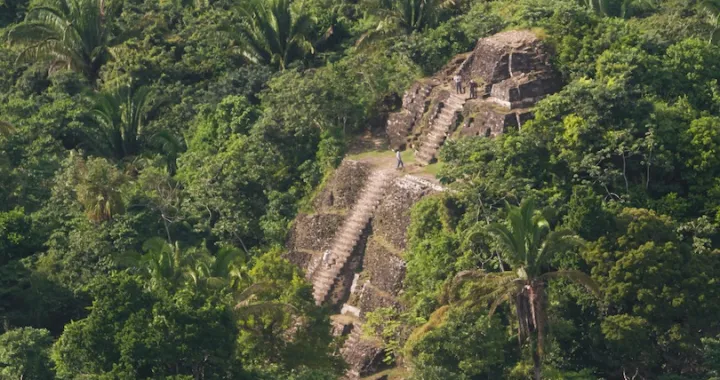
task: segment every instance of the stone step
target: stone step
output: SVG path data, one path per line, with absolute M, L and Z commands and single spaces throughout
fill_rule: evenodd
M 419 158 L 424 161 L 428 163 L 432 161 L 435 156 L 436 152 L 434 150 L 426 148 L 427 149 L 421 149 L 419 153 Z
M 444 106 L 441 112 L 444 113 L 449 113 L 451 114 L 456 112 L 460 110 L 464 107 L 464 101 L 448 100 L 450 101 L 445 102 L 445 108 Z
M 439 131 L 433 130 L 426 136 L 426 140 L 429 141 L 439 139 L 443 140 L 447 138 L 448 134 L 444 131 Z
M 333 282 L 323 282 L 319 284 L 317 284 L 317 286 L 314 290 L 314 295 L 318 296 L 323 294 L 330 290 L 330 288 L 334 285 L 335 281 L 331 281 Z
M 420 155 L 416 156 L 416 162 L 417 162 L 423 165 L 427 165 L 430 164 L 431 159 L 426 157 L 425 155 Z
M 434 120 L 434 124 L 439 123 L 451 123 L 454 116 L 454 112 L 450 113 L 450 112 L 446 114 L 441 114 L 437 116 Z
M 333 245 L 331 249 L 332 254 L 335 255 L 341 254 L 341 253 L 353 248 L 359 240 L 359 237 L 352 239 L 345 239 L 336 241 Z
M 421 155 L 421 159 L 426 162 L 431 162 L 435 156 L 435 152 L 430 150 L 425 150 L 427 151 L 423 151 Z
M 327 290 L 332 287 L 332 286 L 335 282 L 336 278 L 332 278 L 334 279 L 329 279 L 323 280 L 317 284 L 316 289 L 315 287 L 314 292 L 320 294 L 320 292 L 326 291 Z
M 454 114 L 451 114 L 447 116 L 440 116 L 436 118 L 432 121 L 432 125 L 436 125 L 451 124 L 453 120 Z
M 347 224 L 348 228 L 358 229 L 362 229 L 364 228 L 366 223 L 362 222 L 364 221 L 356 220 L 358 221 L 351 221 Z
M 322 289 L 326 289 L 330 287 L 335 283 L 336 277 L 334 276 L 331 278 L 326 278 L 318 279 L 314 289 L 315 292 L 320 291 L 322 291 Z
M 368 219 L 369 215 L 368 209 L 364 211 L 360 212 L 356 212 L 350 217 L 349 222 L 352 223 L 362 223 L 364 222 Z
M 350 256 L 351 256 L 367 225 L 384 192 L 391 175 L 389 171 L 374 172 L 363 189 L 358 200 L 351 210 L 351 215 L 346 219 L 341 228 L 334 238 L 331 250 L 334 263 L 329 267 L 323 267 L 320 272 L 313 280 L 313 294 L 317 305 L 324 302 Z
M 333 280 L 335 279 L 335 275 L 332 273 L 330 269 L 328 269 L 324 271 L 319 275 L 315 278 L 319 281 L 322 282 L 329 280 Z
M 437 151 L 444 140 L 445 139 L 437 141 L 430 140 L 426 141 L 423 145 L 428 149 L 428 148 Z
M 351 218 L 366 211 L 374 209 L 377 206 L 378 200 L 381 194 L 379 193 L 377 196 L 369 197 L 358 202 L 353 211 Z
M 353 230 L 346 230 L 342 231 L 339 235 L 336 235 L 335 241 L 339 241 L 339 239 L 358 239 L 361 234 L 361 231 L 352 229 Z
M 333 241 L 333 244 L 349 240 L 357 241 L 359 237 L 361 234 L 361 230 L 357 229 L 352 229 L 350 230 L 342 231 L 336 235 Z
M 348 252 L 352 252 L 352 251 L 356 244 L 355 242 L 351 242 L 347 241 L 349 242 L 344 242 L 337 245 L 334 249 L 336 256 L 341 257 L 346 253 Z
M 378 188 L 378 189 L 364 197 L 357 202 L 356 207 L 359 206 L 370 206 L 374 205 L 377 201 L 377 199 L 382 193 L 382 189 Z
M 430 134 L 427 139 L 426 141 L 431 142 L 440 142 L 444 141 L 447 137 L 447 135 L 443 133 L 444 134 Z

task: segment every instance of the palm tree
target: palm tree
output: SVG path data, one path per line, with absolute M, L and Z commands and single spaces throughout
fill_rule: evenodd
M 221 288 L 225 287 L 237 291 L 240 285 L 240 281 L 244 279 L 246 270 L 247 270 L 244 253 L 240 250 L 236 248 L 222 248 L 213 256 L 208 255 L 205 260 L 199 260 L 194 267 L 191 273 L 192 280 L 195 285 L 204 285 L 217 288 Z
M 89 148 L 99 155 L 107 157 L 120 161 L 126 158 L 135 156 L 139 154 L 143 145 L 148 139 L 145 128 L 145 120 L 154 98 L 149 88 L 144 86 L 134 90 L 129 86 L 121 86 L 111 91 L 94 95 L 94 105 L 91 114 L 95 122 L 95 129 L 85 134 Z
M 442 8 L 456 7 L 461 0 L 380 0 L 367 11 L 380 19 L 376 27 L 372 30 L 362 35 L 356 43 L 356 47 L 362 45 L 367 42 L 382 36 L 389 36 L 404 33 L 408 34 L 416 31 L 420 31 L 435 26 L 439 18 Z
M 122 185 L 126 183 L 125 176 L 113 165 L 101 158 L 91 158 L 86 161 L 81 159 L 76 162 L 78 177 L 78 183 L 75 190 L 78 200 L 83 206 L 89 219 L 94 222 L 98 223 L 112 219 L 117 214 L 121 213 L 124 209 L 124 205 L 121 192 Z
M 100 69 L 110 58 L 108 47 L 110 43 L 110 33 L 106 21 L 104 6 L 102 0 L 45 0 L 45 2 L 35 5 L 28 11 L 25 21 L 12 29 L 8 35 L 10 42 L 22 44 L 25 48 L 20 55 L 18 59 L 41 60 L 49 61 L 51 71 L 65 67 L 82 73 L 92 82 L 96 81 Z
M 484 292 L 481 297 L 472 296 L 463 300 L 465 302 L 481 301 L 490 303 L 490 314 L 494 313 L 498 306 L 506 302 L 513 302 L 518 320 L 518 336 L 521 343 L 530 339 L 533 355 L 535 380 L 541 378 L 541 363 L 546 325 L 546 314 L 547 300 L 545 291 L 548 280 L 562 278 L 585 286 L 596 294 L 599 290 L 594 281 L 585 273 L 575 270 L 550 271 L 549 264 L 555 255 L 573 249 L 581 244 L 580 238 L 567 231 L 550 231 L 549 222 L 536 212 L 533 200 L 526 199 L 519 207 L 508 206 L 507 224 L 492 224 L 487 231 L 496 237 L 499 248 L 503 254 L 506 263 L 512 270 L 490 273 L 480 270 L 472 270 L 459 273 L 453 282 L 454 289 L 466 281 L 474 280 Z
M 255 314 L 259 312 L 266 312 L 279 313 L 284 312 L 292 314 L 299 312 L 297 308 L 291 304 L 279 301 L 267 301 L 261 300 L 263 294 L 276 292 L 279 290 L 275 284 L 268 282 L 257 282 L 234 294 L 235 305 L 234 308 L 238 316 L 249 315 Z
M 611 2 L 608 0 L 578 0 L 579 5 L 588 9 L 597 15 L 603 17 L 618 17 L 623 19 L 627 19 L 634 16 L 640 11 L 650 9 L 656 5 L 655 0 L 621 0 L 618 2 Z
M 381 3 L 381 10 L 386 19 L 391 19 L 395 22 L 407 32 L 420 31 L 426 28 L 434 25 L 440 8 L 444 1 L 438 0 L 383 0 Z
M 704 0 L 700 2 L 700 5 L 707 15 L 708 21 L 711 27 L 710 36 L 708 40 L 709 44 L 714 44 L 718 42 L 720 35 L 720 0 Z
M 238 30 L 244 54 L 250 61 L 274 65 L 283 70 L 294 60 L 303 58 L 308 52 L 314 53 L 313 45 L 308 39 L 311 32 L 311 21 L 308 15 L 302 14 L 294 15 L 291 9 L 291 0 L 250 0 L 240 9 L 244 16 L 245 20 Z
M 132 253 L 116 258 L 119 265 L 139 269 L 149 280 L 148 284 L 150 288 L 155 289 L 161 288 L 170 289 L 176 288 L 192 280 L 192 273 L 191 268 L 195 258 L 191 251 L 181 249 L 178 243 L 170 244 L 161 238 L 158 237 L 147 240 L 142 247 L 144 254 L 140 255 Z

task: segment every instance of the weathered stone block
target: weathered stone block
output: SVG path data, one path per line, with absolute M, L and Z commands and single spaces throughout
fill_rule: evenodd
M 397 296 L 402 289 L 402 285 L 406 270 L 406 264 L 404 260 L 396 255 L 381 244 L 375 239 L 371 239 L 368 243 L 364 256 L 363 267 L 363 271 L 367 276 L 374 286 L 381 290 Z
M 424 182 L 417 177 L 409 176 L 404 177 L 397 178 L 386 191 L 386 195 L 376 210 L 372 221 L 373 231 L 384 240 L 396 247 L 399 252 L 406 248 L 406 232 L 410 222 L 410 209 L 414 203 L 431 193 L 439 190 L 427 181 Z
M 346 216 L 335 214 L 298 214 L 290 230 L 286 246 L 289 251 L 306 250 L 320 252 L 330 248 L 332 239 L 344 220 Z
M 364 319 L 364 315 L 379 308 L 389 307 L 401 310 L 402 306 L 396 297 L 375 287 L 372 283 L 372 281 L 367 281 L 363 284 L 363 288 L 359 296 L 358 302 L 358 306 L 362 311 L 361 315 Z
M 549 71 L 550 67 L 544 46 L 534 33 L 528 30 L 516 30 L 501 33 L 479 40 L 473 52 L 474 59 L 460 73 L 466 78 L 479 78 L 486 84 L 499 82 L 522 73 Z
M 349 367 L 351 373 L 357 374 L 357 377 L 363 377 L 374 373 L 383 366 L 383 361 L 384 351 L 382 347 L 375 342 L 366 340 L 360 340 L 343 352 L 343 356 Z
M 344 160 L 341 164 L 335 171 L 322 190 L 316 197 L 313 202 L 314 209 L 320 212 L 335 209 L 348 210 L 355 204 L 371 171 L 371 166 L 367 163 L 350 160 Z
M 533 113 L 527 109 L 511 110 L 494 102 L 488 101 L 478 100 L 467 106 L 463 113 L 467 121 L 457 132 L 462 136 L 477 136 L 494 137 L 506 132 L 512 128 L 518 128 L 533 117 Z
M 407 144 L 407 137 L 410 132 L 421 119 L 426 110 L 428 104 L 427 99 L 430 95 L 433 88 L 439 84 L 437 81 L 428 81 L 424 82 L 415 82 L 405 93 L 403 97 L 403 108 L 398 112 L 391 114 L 386 125 L 386 131 L 390 143 L 390 147 L 394 149 L 405 149 Z

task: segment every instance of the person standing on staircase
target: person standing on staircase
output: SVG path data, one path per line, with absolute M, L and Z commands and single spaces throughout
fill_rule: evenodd
M 460 74 L 458 72 L 453 78 L 453 79 L 455 83 L 456 94 L 461 94 L 462 92 L 462 78 Z
M 322 260 L 324 265 L 327 267 L 331 266 L 330 265 L 329 260 L 331 253 L 331 251 L 329 250 L 325 250 Z
M 404 169 L 404 163 L 403 163 L 400 150 L 398 149 L 399 150 L 394 150 L 396 154 L 397 163 L 396 168 L 396 170 L 400 169 Z
M 477 83 L 472 79 L 471 79 L 468 84 L 470 94 L 470 98 L 474 100 L 477 96 L 476 91 L 477 87 Z

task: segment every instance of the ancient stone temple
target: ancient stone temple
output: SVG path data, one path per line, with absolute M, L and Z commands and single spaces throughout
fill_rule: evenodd
M 327 305 L 338 314 L 332 315 L 333 331 L 339 336 L 346 336 L 341 352 L 349 366 L 346 378 L 353 379 L 374 373 L 383 366 L 383 347 L 377 342 L 362 335 L 362 326 L 366 314 L 382 307 L 402 308 L 399 298 L 405 274 L 405 262 L 401 256 L 407 244 L 407 232 L 410 222 L 410 208 L 422 198 L 443 191 L 441 187 L 426 179 L 376 166 L 366 162 L 345 159 L 315 197 L 311 212 L 299 214 L 292 226 L 287 243 L 287 258 L 302 269 L 313 284 L 313 292 L 317 303 Z M 332 252 L 330 256 L 325 255 L 326 250 Z
M 345 159 L 314 197 L 310 209 L 299 213 L 292 226 L 286 244 L 286 258 L 302 269 L 312 285 L 316 305 L 326 305 L 336 313 L 332 317 L 334 333 L 344 341 L 341 353 L 348 364 L 346 379 L 355 379 L 372 374 L 383 368 L 383 346 L 378 342 L 362 334 L 362 326 L 368 313 L 383 307 L 403 309 L 401 298 L 406 268 L 402 253 L 406 250 L 411 207 L 425 197 L 436 195 L 446 190 L 431 179 L 421 175 L 392 170 L 394 155 L 388 163 Z M 417 163 L 427 164 L 436 159 L 437 152 L 446 139 L 467 136 L 495 136 L 513 128 L 520 128 L 532 115 L 530 109 L 537 101 L 560 88 L 560 80 L 551 68 L 543 42 L 530 31 L 510 31 L 479 40 L 473 52 L 456 56 L 434 76 L 414 83 L 404 95 L 402 109 L 389 117 L 386 129 L 391 148 L 415 149 Z M 478 98 L 470 98 L 468 92 L 457 94 L 451 82 L 456 74 L 461 75 L 466 83 L 471 79 L 478 83 Z
M 432 77 L 418 81 L 404 94 L 402 110 L 390 116 L 386 129 L 393 148 L 409 148 L 415 150 L 418 163 L 428 163 L 434 160 L 439 148 L 447 138 L 466 136 L 495 136 L 513 128 L 519 128 L 532 117 L 531 107 L 540 99 L 559 90 L 561 86 L 561 81 L 550 65 L 548 52 L 544 44 L 532 31 L 518 30 L 501 33 L 479 40 L 475 48 L 471 53 L 458 56 Z M 478 83 L 478 99 L 470 99 L 467 91 L 463 94 L 455 94 L 451 81 L 454 74 L 460 74 L 465 84 L 472 78 Z

